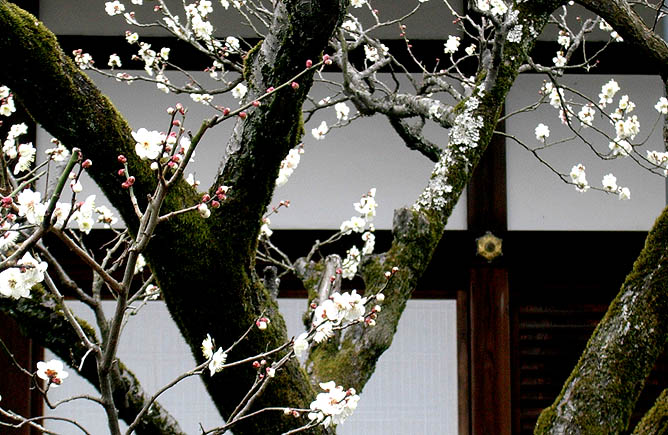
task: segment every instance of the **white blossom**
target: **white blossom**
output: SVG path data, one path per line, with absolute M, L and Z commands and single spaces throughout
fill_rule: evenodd
M 546 138 L 549 137 L 550 131 L 548 126 L 544 124 L 540 123 L 535 129 L 535 133 L 536 139 L 540 141 L 545 142 Z
M 326 122 L 322 121 L 320 125 L 317 127 L 312 129 L 311 132 L 313 137 L 317 140 L 322 140 L 324 139 L 326 134 L 328 133 L 329 129 Z
M 447 54 L 451 54 L 455 53 L 458 49 L 460 44 L 460 37 L 451 35 L 449 35 L 447 40 L 444 45 L 444 52 Z
M 337 119 L 341 121 L 345 121 L 349 119 L 348 118 L 350 110 L 349 106 L 345 103 L 341 102 L 334 105 L 334 108 L 336 112 Z
M 660 113 L 665 115 L 668 114 L 668 99 L 665 97 L 660 97 L 660 98 L 654 107 Z
M 572 167 L 570 174 L 571 179 L 574 184 L 576 188 L 579 192 L 583 192 L 587 191 L 590 187 L 586 179 L 585 166 L 580 163 Z
M 234 98 L 238 99 L 242 99 L 246 94 L 248 89 L 247 88 L 243 83 L 239 83 L 239 84 L 235 86 L 232 90 L 232 94 Z
M 611 172 L 603 177 L 602 182 L 603 188 L 607 191 L 612 192 L 616 192 L 618 188 L 617 183 L 616 184 L 617 179 Z

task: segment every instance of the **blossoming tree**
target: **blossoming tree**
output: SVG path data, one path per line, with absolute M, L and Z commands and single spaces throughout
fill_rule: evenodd
M 599 16 L 571 28 L 564 20 L 571 2 L 556 0 L 515 1 L 485 0 L 469 1 L 467 14 L 444 2 L 443 13 L 454 18 L 470 42 L 460 50 L 461 36 L 444 35 L 447 62 L 432 70 L 412 55 L 420 76 L 406 74 L 412 90 L 402 93 L 376 73 L 387 68 L 402 74 L 407 70 L 372 33 L 378 27 L 401 24 L 404 17 L 385 22 L 366 0 L 331 0 L 258 2 L 198 0 L 174 12 L 161 0 L 150 2 L 156 19 L 142 22 L 132 9 L 143 7 L 142 0 L 105 2 L 106 13 L 137 26 L 158 26 L 209 57 L 208 72 L 220 82 L 216 89 L 203 86 L 191 77 L 183 85 L 167 77 L 170 49 L 153 50 L 133 31 L 125 35 L 147 72 L 143 77 L 117 71 L 124 61 L 113 55 L 107 63 L 115 72 L 99 71 L 122 81 L 150 80 L 163 92 L 188 93 L 194 102 L 209 105 L 213 114 L 191 135 L 184 128 L 186 108 L 177 105 L 168 109 L 169 127 L 167 134 L 131 127 L 80 70 L 95 69 L 94 59 L 78 49 L 71 58 L 61 52 L 53 35 L 36 19 L 5 0 L 0 0 L 0 52 L 6 63 L 0 72 L 2 115 L 11 115 L 17 98 L 34 119 L 59 140 L 49 159 L 68 162 L 54 189 L 42 195 L 30 187 L 39 171 L 33 167 L 34 148 L 20 143 L 23 127 L 12 128 L 4 148 L 3 223 L 7 242 L 0 283 L 3 310 L 16 318 L 34 338 L 74 367 L 99 389 L 112 433 L 119 433 L 119 417 L 139 433 L 181 433 L 178 425 L 114 356 L 128 302 L 157 294 L 151 281 L 134 290 L 134 269 L 143 253 L 173 318 L 200 365 L 191 374 L 201 374 L 214 403 L 235 433 L 286 432 L 304 428 L 326 431 L 350 414 L 381 353 L 390 346 L 400 315 L 443 234 L 448 217 L 495 132 L 509 88 L 521 72 L 534 71 L 546 74 L 542 101 L 551 103 L 574 133 L 603 121 L 614 130 L 598 129 L 610 145 L 598 157 L 633 156 L 648 170 L 662 172 L 668 159 L 661 149 L 642 156 L 632 144 L 640 126 L 627 96 L 611 113 L 604 111 L 617 94 L 616 82 L 607 82 L 596 101 L 561 86 L 558 78 L 570 68 L 591 66 L 595 56 L 574 67 L 569 64 L 596 26 L 642 50 L 666 80 L 668 47 L 624 0 L 578 1 Z M 310 117 L 333 106 L 340 127 L 361 116 L 382 113 L 408 146 L 434 162 L 433 172 L 413 206 L 395 212 L 392 246 L 386 253 L 373 254 L 373 234 L 368 225 L 376 210 L 373 189 L 355 205 L 358 215 L 345 222 L 337 236 L 361 232 L 364 246 L 350 249 L 344 261 L 335 256 L 317 258 L 317 249 L 299 259 L 289 259 L 271 245 L 267 214 L 275 185 L 285 183 L 299 161 L 304 114 Z M 575 429 L 613 431 L 626 425 L 634 400 L 665 341 L 668 326 L 662 313 L 667 301 L 663 263 L 668 216 L 662 214 L 648 237 L 646 247 L 557 401 L 540 417 L 539 433 L 564 433 Z M 116 239 L 103 260 L 95 260 L 67 230 L 68 221 L 83 233 L 89 232 L 94 214 L 109 225 L 115 218 L 90 200 L 59 203 L 63 190 L 80 191 L 79 170 L 88 171 L 120 213 L 129 231 Z M 255 260 L 263 260 L 298 276 L 309 291 L 310 330 L 290 341 L 274 298 L 275 280 L 258 277 Z M 201 137 L 224 121 L 236 123 L 216 181 L 202 193 L 182 173 Z M 45 233 L 53 233 L 96 273 L 92 289 L 79 289 L 40 242 Z M 217 7 L 222 14 L 231 8 L 246 17 L 263 40 L 248 50 L 235 37 L 218 38 L 208 17 Z M 539 65 L 529 56 L 537 38 L 548 22 L 558 26 L 560 47 L 551 65 Z M 63 304 L 61 288 L 67 288 L 96 312 L 102 337 L 78 323 Z M 340 69 L 341 77 L 331 98 L 316 102 L 307 95 L 322 68 Z M 58 361 L 39 364 L 37 375 L 49 385 L 60 385 L 65 376 Z M 583 164 L 576 162 L 570 173 L 553 172 L 582 191 L 590 189 Z M 599 189 L 628 200 L 631 190 L 609 173 Z M 117 315 L 107 320 L 99 311 L 100 292 L 110 291 L 118 301 Z M 432 144 L 422 132 L 428 122 L 450 130 L 448 143 Z M 368 294 L 340 292 L 341 280 L 358 275 L 363 278 Z M 240 101 L 237 107 L 221 107 L 215 99 L 227 91 Z M 537 142 L 549 142 L 549 128 L 542 123 L 534 129 Z M 331 127 L 323 122 L 310 133 L 323 140 Z M 302 423 L 284 417 L 284 412 L 309 415 Z M 308 371 L 292 355 L 308 353 Z M 668 111 L 665 98 L 655 106 L 662 115 Z M 222 337 L 244 338 L 220 347 Z M 371 23 L 365 27 L 357 16 L 363 11 Z M 656 10 L 660 7 L 643 0 L 638 6 Z M 350 60 L 359 51 L 365 53 L 363 62 Z M 646 424 L 663 410 L 658 405 Z M 265 409 L 262 419 L 248 418 Z M 325 390 L 316 396 L 315 382 Z M 258 253 L 258 243 L 270 247 Z M 45 290 L 33 286 L 43 281 Z

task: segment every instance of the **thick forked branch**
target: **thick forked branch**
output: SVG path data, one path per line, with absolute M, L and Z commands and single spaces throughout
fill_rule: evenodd
M 343 342 L 336 345 L 316 346 L 309 357 L 313 363 L 313 372 L 317 380 L 335 379 L 340 384 L 361 390 L 375 369 L 376 361 L 391 343 L 401 314 L 417 282 L 429 263 L 433 253 L 443 234 L 446 222 L 490 140 L 500 115 L 505 98 L 518 73 L 518 69 L 536 41 L 525 24 L 522 42 L 508 45 L 488 55 L 501 57 L 489 60 L 495 71 L 482 72 L 476 79 L 477 86 L 484 82 L 487 86 L 481 94 L 478 90 L 453 112 L 454 124 L 449 143 L 436 164 L 429 183 L 414 207 L 396 211 L 393 224 L 393 242 L 389 251 L 371 259 L 362 265 L 362 274 L 367 289 L 375 290 L 383 287 L 386 281 L 385 272 L 396 266 L 400 268 L 384 291 L 385 300 L 376 325 L 372 328 L 353 327 L 343 337 Z M 550 14 L 561 2 L 557 1 L 535 1 L 518 4 L 519 22 L 530 22 L 537 31 L 544 26 Z M 469 127 L 479 123 L 474 135 Z M 474 138 L 469 143 L 461 137 Z M 468 104 L 476 109 L 468 112 Z
M 254 271 L 254 252 L 262 214 L 268 204 L 281 160 L 298 141 L 302 131 L 298 116 L 311 79 L 307 76 L 296 91 L 291 88 L 278 91 L 258 107 L 249 110 L 247 119 L 237 125 L 229 147 L 230 154 L 218 181 L 232 187 L 227 201 L 206 221 L 194 213 L 179 215 L 161 224 L 145 252 L 172 315 L 198 362 L 204 362 L 199 346 L 208 332 L 221 346 L 241 335 L 260 313 L 265 312 L 273 321 L 268 331 L 253 331 L 243 343 L 236 347 L 230 359 L 254 354 L 279 346 L 287 340 L 285 328 L 275 303 L 262 286 Z M 34 118 L 65 144 L 79 146 L 85 156 L 96 162 L 92 175 L 131 228 L 136 228 L 134 209 L 115 174 L 119 166 L 116 160 L 118 154 L 126 154 L 130 174 L 137 178 L 133 188 L 140 201 L 151 192 L 155 182 L 147 165 L 134 156 L 134 144 L 129 127 L 112 105 L 60 50 L 54 36 L 37 20 L 4 0 L 0 0 L 0 28 L 4 29 L 0 43 L 0 55 L 7 61 L 0 74 L 0 82 L 9 86 Z M 303 69 L 307 59 L 317 59 L 346 7 L 345 0 L 298 1 L 286 0 L 278 2 L 274 21 L 264 42 L 251 52 L 246 62 L 246 74 L 251 94 L 263 93 L 269 86 L 275 86 Z M 296 363 L 290 361 L 272 382 L 255 406 L 269 404 L 303 408 L 309 405 L 313 392 L 307 379 Z M 223 416 L 232 411 L 252 382 L 256 372 L 250 366 L 227 369 L 218 375 L 204 379 L 213 400 Z M 163 206 L 163 214 L 196 204 L 200 197 L 184 181 L 172 186 Z M 281 416 L 270 416 L 263 422 L 248 421 L 235 427 L 235 433 L 257 433 L 267 425 L 279 431 L 293 426 L 294 422 Z
M 657 358 L 663 350 L 668 332 L 668 325 L 665 314 L 668 309 L 668 256 L 665 248 L 668 243 L 668 210 L 666 208 L 657 220 L 649 234 L 644 247 L 616 298 L 597 327 L 577 365 L 574 369 L 556 401 L 540 415 L 535 433 L 541 434 L 571 433 L 575 431 L 582 433 L 616 433 L 626 427 L 637 398 Z

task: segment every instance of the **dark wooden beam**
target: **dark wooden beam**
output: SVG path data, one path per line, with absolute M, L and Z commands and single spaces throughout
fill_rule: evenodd
M 505 269 L 493 267 L 480 267 L 472 270 L 470 299 L 471 303 L 470 319 L 471 329 L 470 361 L 471 373 L 471 404 L 472 434 L 477 435 L 487 434 L 504 435 L 511 435 L 511 394 L 510 333 L 508 273 Z

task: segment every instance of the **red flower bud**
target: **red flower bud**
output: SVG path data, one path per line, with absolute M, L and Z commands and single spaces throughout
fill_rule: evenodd
M 128 189 L 130 186 L 127 181 L 126 181 L 122 183 L 122 188 L 124 189 Z
M 90 159 L 86 159 L 82 164 L 82 166 L 85 170 L 86 169 L 92 166 L 92 161 Z
M 125 174 L 125 169 L 123 168 L 118 170 L 118 175 L 120 176 L 124 176 Z
M 260 106 L 261 103 L 259 103 L 261 102 L 256 100 L 252 102 L 252 104 L 255 108 L 256 107 Z
M 238 114 L 238 116 L 242 119 L 246 119 L 247 115 L 247 113 L 243 111 Z
M 119 155 L 118 157 L 118 161 L 123 164 L 127 162 L 127 158 L 123 155 Z
M 135 182 L 135 178 L 134 176 L 130 176 L 126 181 L 129 185 L 130 186 L 132 186 Z
M 224 108 L 222 112 L 224 116 L 226 116 L 230 113 L 230 109 L 226 107 L 227 108 Z

